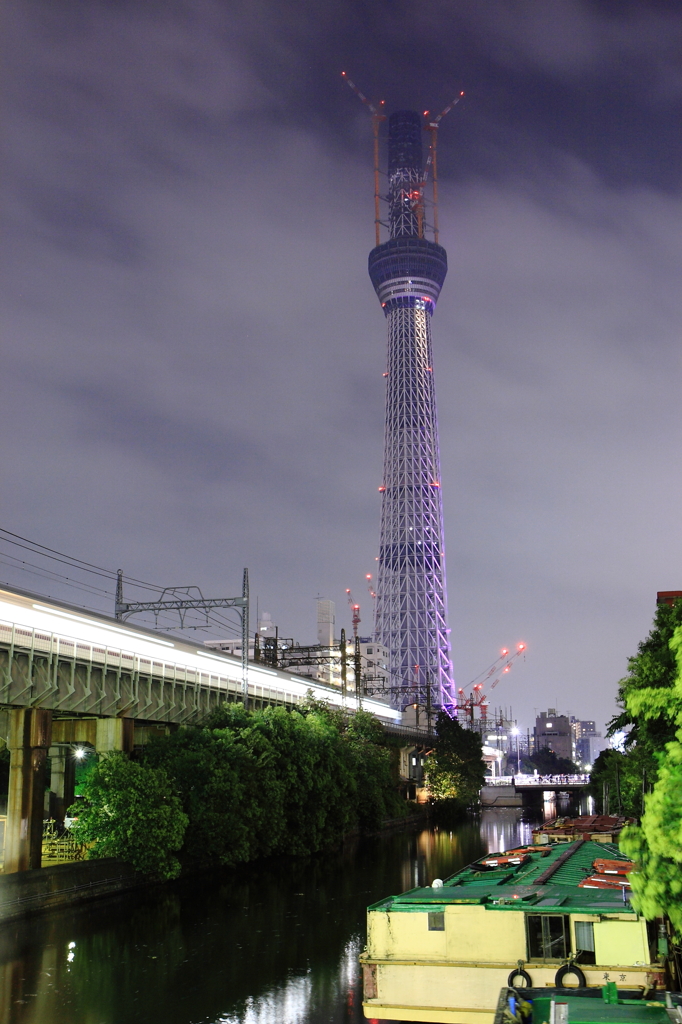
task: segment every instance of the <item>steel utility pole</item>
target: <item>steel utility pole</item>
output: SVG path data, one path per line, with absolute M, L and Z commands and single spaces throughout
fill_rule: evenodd
M 179 615 L 180 625 L 165 628 L 170 629 L 198 628 L 186 625 L 187 612 L 196 611 L 204 614 L 206 625 L 209 625 L 209 610 L 216 608 L 234 608 L 240 616 L 242 656 L 242 692 L 245 705 L 248 705 L 248 660 L 249 638 L 249 581 L 248 568 L 243 568 L 242 597 L 209 599 L 204 598 L 199 587 L 186 587 L 164 588 L 159 601 L 145 602 L 123 602 L 123 571 L 118 569 L 115 608 L 115 620 L 124 621 L 134 615 L 146 612 L 152 613 L 155 618 L 155 628 L 158 628 L 158 616 L 166 612 L 175 612 Z M 189 597 L 190 593 L 197 593 L 199 597 Z M 166 593 L 173 596 L 166 599 Z

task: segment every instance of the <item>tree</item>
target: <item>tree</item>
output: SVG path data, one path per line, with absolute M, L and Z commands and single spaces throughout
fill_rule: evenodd
M 181 864 L 175 854 L 181 848 L 188 820 L 164 770 L 136 763 L 119 751 L 103 756 L 82 785 L 84 799 L 70 810 L 79 817 L 70 830 L 77 842 L 89 845 L 88 856 L 92 858 L 116 857 L 129 863 L 138 870 L 161 880 L 173 878 L 179 874 Z
M 133 764 L 121 755 L 99 764 L 82 784 L 88 803 L 78 824 L 78 838 L 95 844 L 95 856 L 118 855 L 161 877 L 171 877 L 159 860 L 163 846 L 161 833 L 169 826 L 163 815 L 163 801 L 171 794 L 174 809 L 182 815 L 184 842 L 172 847 L 184 868 L 227 866 L 275 854 L 306 855 L 334 845 L 352 830 L 369 831 L 380 827 L 382 819 L 407 811 L 397 794 L 397 751 L 386 746 L 383 729 L 372 716 L 362 711 L 352 714 L 330 708 L 322 702 L 310 701 L 296 710 L 273 707 L 252 711 L 237 703 L 225 703 L 210 714 L 202 726 L 183 727 L 171 735 L 154 739 L 145 747 L 142 764 Z M 133 842 L 139 831 L 141 845 L 152 849 L 147 863 Z M 157 837 L 144 815 L 153 816 L 159 808 Z M 177 858 L 172 860 L 173 874 L 178 868 Z
M 436 722 L 437 740 L 433 751 L 427 757 L 425 767 L 426 781 L 433 797 L 438 801 L 448 801 L 462 809 L 478 801 L 480 790 L 485 780 L 485 764 L 482 758 L 482 743 L 479 735 L 471 730 L 464 729 L 459 723 L 444 712 L 439 712 Z
M 648 759 L 642 759 L 642 767 L 648 769 L 654 782 L 658 766 L 655 755 L 664 750 L 666 743 L 674 740 L 679 716 L 682 711 L 682 701 L 675 690 L 678 669 L 675 654 L 671 644 L 676 632 L 682 625 L 682 601 L 676 601 L 673 605 L 661 604 L 657 606 L 652 628 L 646 639 L 639 644 L 637 654 L 628 659 L 628 673 L 619 683 L 617 702 L 621 710 L 609 723 L 608 736 L 626 730 L 625 747 L 627 751 L 637 747 L 649 754 Z
M 534 753 L 531 757 L 526 759 L 526 763 L 530 764 L 531 769 L 536 769 L 540 774 L 547 775 L 576 774 L 579 770 L 577 766 L 571 759 L 560 757 L 548 747 L 544 747 Z
M 677 672 L 671 671 L 661 650 L 646 652 L 651 656 L 645 664 L 651 670 L 642 682 L 649 681 L 652 685 L 634 685 L 624 696 L 625 709 L 632 719 L 640 744 L 652 747 L 672 731 L 674 737 L 654 751 L 658 769 L 657 778 L 652 790 L 644 799 L 645 812 L 639 827 L 632 826 L 622 832 L 620 845 L 623 850 L 637 862 L 637 870 L 630 875 L 633 889 L 633 906 L 648 919 L 667 913 L 678 935 L 682 935 L 682 626 L 677 625 L 669 641 L 670 653 L 676 658 Z M 674 619 L 670 614 L 660 615 L 660 608 L 656 618 L 670 624 Z M 679 607 L 679 602 L 673 606 L 672 612 Z
M 590 792 L 594 799 L 600 813 L 620 814 L 632 817 L 640 817 L 644 811 L 644 795 L 651 782 L 656 778 L 658 767 L 657 759 L 640 743 L 623 752 L 615 749 L 608 749 L 601 752 L 595 761 L 590 774 Z
M 210 714 L 202 727 L 185 727 L 174 734 L 151 742 L 145 750 L 145 763 L 161 768 L 173 779 L 189 823 L 181 858 L 188 866 L 229 865 L 273 854 L 307 855 L 335 844 L 354 828 L 365 832 L 379 827 L 384 816 L 396 816 L 405 809 L 397 794 L 396 753 L 385 747 L 383 730 L 372 716 L 362 711 L 351 715 L 319 701 L 310 701 L 295 710 L 273 707 L 251 711 L 236 703 L 225 703 Z

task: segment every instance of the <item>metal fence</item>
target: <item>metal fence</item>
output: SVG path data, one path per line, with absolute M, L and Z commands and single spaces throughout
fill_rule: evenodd
M 513 775 L 486 778 L 486 786 L 508 786 L 512 785 L 523 786 L 536 786 L 540 788 L 548 786 L 556 787 L 562 785 L 587 785 L 590 780 L 590 774 L 554 775 L 529 775 L 517 774 Z

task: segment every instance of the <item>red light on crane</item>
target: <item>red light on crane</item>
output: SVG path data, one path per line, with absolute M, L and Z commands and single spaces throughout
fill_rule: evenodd
M 526 649 L 526 645 L 524 643 L 520 643 L 517 645 L 517 649 L 520 651 L 524 650 Z
M 504 656 L 505 656 L 509 653 L 508 650 L 509 649 L 503 648 L 501 651 L 501 655 Z

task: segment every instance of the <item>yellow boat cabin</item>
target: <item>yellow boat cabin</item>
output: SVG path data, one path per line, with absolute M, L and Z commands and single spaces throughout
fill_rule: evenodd
M 664 986 L 663 969 L 656 956 L 656 929 L 635 913 L 629 902 L 627 874 L 633 866 L 615 845 L 582 840 L 569 844 L 525 848 L 487 856 L 445 880 L 386 899 L 368 908 L 366 949 L 362 956 L 365 1017 L 377 1020 L 441 1022 L 456 1024 L 492 1024 L 500 990 L 506 985 L 534 987 L 584 985 L 595 988 L 614 981 L 619 990 L 641 991 Z

